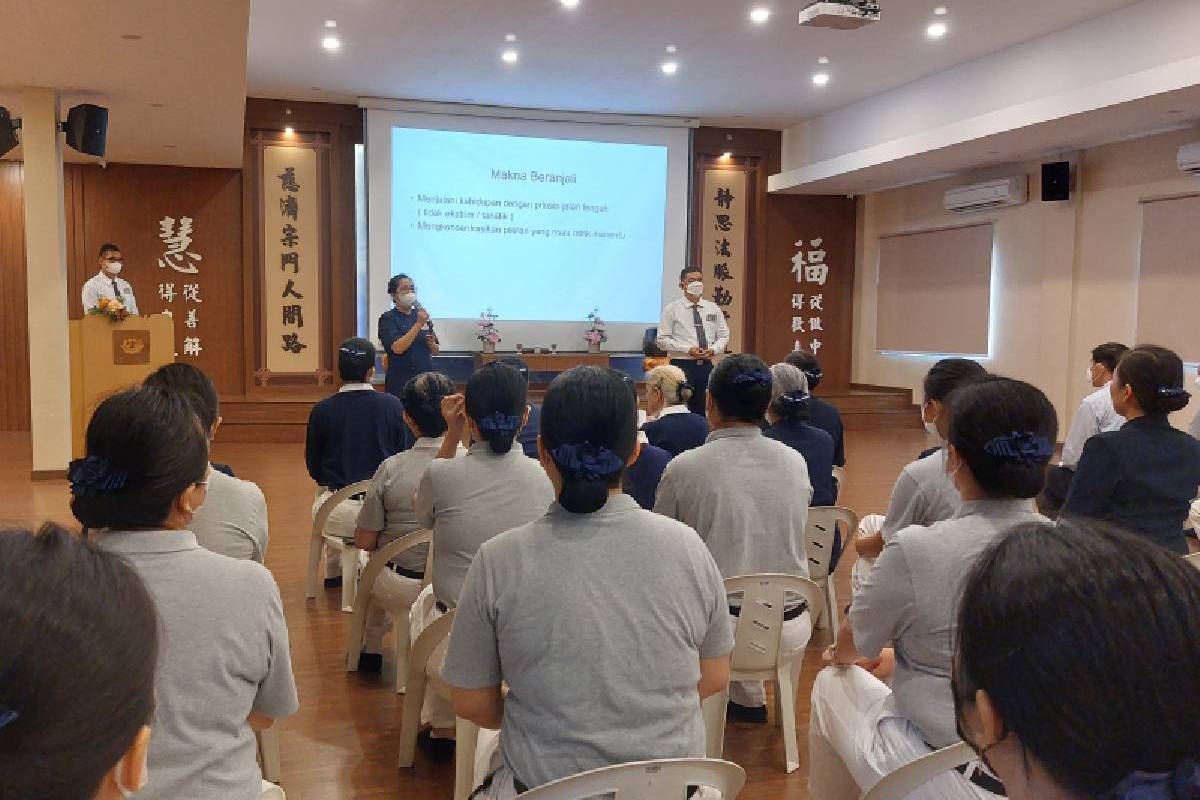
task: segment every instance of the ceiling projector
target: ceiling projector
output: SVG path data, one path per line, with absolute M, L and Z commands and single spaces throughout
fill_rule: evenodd
M 799 22 L 801 26 L 830 28 L 844 30 L 853 30 L 878 21 L 881 17 L 880 6 L 872 0 L 843 0 L 831 2 L 814 2 L 799 12 Z

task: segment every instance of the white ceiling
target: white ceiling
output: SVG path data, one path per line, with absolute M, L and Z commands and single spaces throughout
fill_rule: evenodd
M 542 108 L 700 117 L 707 124 L 781 128 L 984 55 L 1135 3 L 1125 0 L 883 0 L 883 21 L 858 31 L 842 32 L 798 27 L 796 16 L 807 0 L 581 0 L 577 10 L 564 10 L 556 0 L 428 0 L 402 3 L 397 0 L 252 0 L 247 81 L 250 96 L 350 102 L 368 96 Z M 949 7 L 950 34 L 940 41 L 930 42 L 923 33 L 940 3 Z M 328 55 L 319 47 L 327 18 L 336 19 L 342 52 Z M 506 33 L 516 33 L 521 62 L 510 68 L 499 60 Z M 810 77 L 820 56 L 830 57 L 831 82 L 824 90 L 813 87 Z M 678 45 L 679 73 L 669 78 L 658 69 L 668 44 Z M 774 13 L 766 26 L 755 26 L 746 18 L 750 6 L 769 5 Z
M 62 91 L 62 113 L 79 101 L 107 106 L 110 110 L 106 159 L 115 162 L 241 167 L 246 87 L 246 42 L 250 0 L 204 0 L 200 2 L 125 0 L 118 2 L 84 2 L 65 0 L 4 0 L 0 18 L 4 35 L 0 53 L 0 103 L 19 118 L 22 86 L 52 87 Z M 67 160 L 96 161 L 65 149 Z M 6 157 L 20 159 L 20 147 Z M 141 36 L 137 41 L 121 37 Z

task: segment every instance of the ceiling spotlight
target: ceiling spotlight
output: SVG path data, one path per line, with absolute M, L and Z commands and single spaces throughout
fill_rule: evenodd
M 948 9 L 944 6 L 940 6 L 935 8 L 933 13 L 938 16 L 944 16 L 948 14 Z
M 749 17 L 751 21 L 757 24 L 762 24 L 767 22 L 771 13 L 770 9 L 764 6 L 759 6 L 752 9 L 749 13 Z
M 812 77 L 812 83 L 817 86 L 824 86 L 828 84 L 830 80 L 830 74 L 823 72 L 817 72 Z
M 672 44 L 671 45 L 667 45 L 665 49 L 668 54 L 673 54 L 677 52 L 678 47 Z
M 515 64 L 519 58 L 518 52 L 514 49 L 507 49 L 501 55 L 502 61 L 507 64 Z
M 828 57 L 823 56 L 818 59 L 818 63 L 822 65 L 825 65 L 830 63 L 830 61 Z
M 284 133 L 288 136 L 294 135 L 295 131 L 293 127 L 289 125 L 284 128 Z
M 677 62 L 673 61 L 666 61 L 661 64 L 661 69 L 664 74 L 669 75 L 673 75 L 677 72 L 678 66 Z
M 948 28 L 947 24 L 943 22 L 935 22 L 928 25 L 926 32 L 928 37 L 932 39 L 939 39 L 946 35 Z
M 507 33 L 504 38 L 506 42 L 515 42 L 517 38 L 516 34 L 512 33 Z
M 324 27 L 328 29 L 335 29 L 337 26 L 337 21 L 330 19 L 324 21 Z
M 340 40 L 335 36 L 325 36 L 322 41 L 322 47 L 328 52 L 332 53 L 340 51 L 341 44 Z
M 579 7 L 579 0 L 559 0 L 562 6 L 567 9 L 573 9 Z

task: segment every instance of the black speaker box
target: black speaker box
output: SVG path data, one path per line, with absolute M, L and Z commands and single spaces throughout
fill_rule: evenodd
M 1070 199 L 1070 163 L 1065 161 L 1042 163 L 1042 193 L 1041 198 L 1043 202 L 1065 201 Z
M 103 157 L 105 153 L 108 112 L 107 108 L 89 104 L 82 104 L 72 107 L 69 111 L 65 125 L 66 143 L 75 150 L 92 156 Z

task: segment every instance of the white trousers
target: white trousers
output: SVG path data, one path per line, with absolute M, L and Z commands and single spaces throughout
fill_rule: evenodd
M 812 712 L 810 722 L 810 790 L 815 800 L 854 800 L 894 770 L 931 751 L 914 725 L 904 717 L 897 716 L 892 708 L 890 688 L 860 667 L 827 667 L 818 674 L 812 690 Z M 908 796 L 908 800 L 994 800 L 995 796 L 976 786 L 955 770 L 933 779 Z
M 382 653 L 383 639 L 388 630 L 392 628 L 391 617 L 405 619 L 422 589 L 421 581 L 400 575 L 390 569 L 384 569 L 377 576 L 371 591 L 371 606 L 367 619 L 364 640 L 364 651 L 370 653 Z M 408 629 L 397 630 L 396 636 L 411 636 L 411 623 Z
M 414 644 L 423 631 L 443 614 L 436 606 L 431 584 L 420 591 L 410 613 L 410 644 Z M 421 713 L 421 724 L 439 728 L 454 728 L 456 719 L 451 701 L 427 689 Z M 435 670 L 440 675 L 446 652 L 447 639 L 431 656 L 428 669 Z
M 811 613 L 806 612 L 791 620 L 784 622 L 781 632 L 780 651 L 784 656 L 806 648 L 812 633 L 812 620 Z M 764 706 L 766 701 L 764 685 L 762 681 L 732 681 L 729 685 L 729 700 L 742 706 L 753 707 Z M 736 627 L 739 618 L 731 616 L 732 623 Z
M 357 526 L 357 519 L 362 506 L 362 500 L 347 499 L 338 505 L 331 513 L 328 519 L 325 530 L 327 534 L 343 539 L 349 546 L 353 546 L 354 532 Z M 323 547 L 326 568 L 325 573 L 326 577 L 336 577 L 341 575 L 340 553 L 326 543 Z M 334 493 L 324 488 L 318 488 L 312 508 L 312 518 L 315 518 L 320 506 Z

